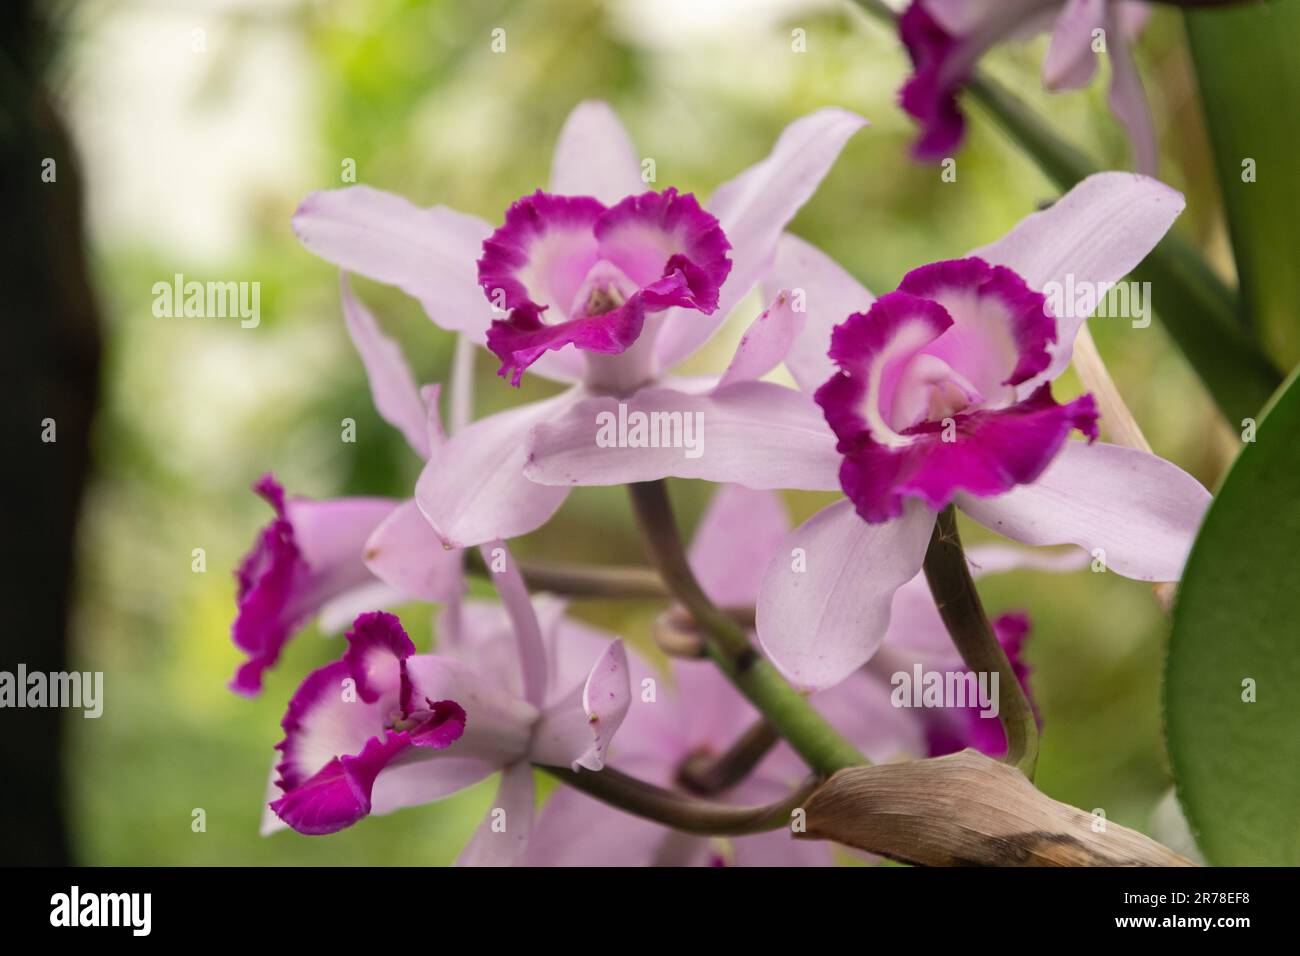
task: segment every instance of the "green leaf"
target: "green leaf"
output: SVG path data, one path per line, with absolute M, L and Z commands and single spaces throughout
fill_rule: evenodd
M 1296 105 L 1300 100 L 1300 59 L 1293 48 L 1300 33 L 1300 0 L 1276 0 L 1186 12 L 1185 22 L 1226 211 L 1246 317 L 1268 352 L 1282 368 L 1290 368 L 1300 361 L 1300 269 L 1296 268 L 1296 251 L 1300 246 L 1300 178 L 1295 173 L 1300 147 L 1300 123 L 1296 123 Z
M 1210 508 L 1187 563 L 1176 604 L 1166 672 L 1165 699 L 1167 741 L 1180 800 L 1206 859 L 1217 865 L 1298 865 L 1300 861 L 1300 571 L 1296 558 L 1300 543 L 1300 373 L 1293 375 L 1259 423 L 1255 442 L 1246 444 Z

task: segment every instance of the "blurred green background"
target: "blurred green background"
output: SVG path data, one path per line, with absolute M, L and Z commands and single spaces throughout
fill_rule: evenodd
M 291 644 L 257 701 L 236 698 L 224 686 L 239 658 L 229 639 L 235 566 L 269 512 L 246 488 L 269 469 L 294 493 L 409 495 L 418 467 L 399 436 L 378 418 L 339 316 L 336 270 L 301 249 L 288 227 L 294 206 L 312 189 L 340 187 L 343 161 L 355 160 L 358 180 L 428 205 L 440 202 L 496 222 L 512 199 L 546 183 L 554 140 L 569 109 L 586 97 L 608 99 L 657 169 L 659 183 L 705 194 L 763 156 L 785 123 L 822 105 L 842 105 L 870 118 L 791 229 L 823 247 L 875 291 L 888 291 L 909 268 L 993 240 L 1056 191 L 976 107 L 955 183 L 906 159 L 913 128 L 894 102 L 907 65 L 897 39 L 844 2 L 532 0 L 528 3 L 349 0 L 174 3 L 106 0 L 53 6 L 61 36 L 53 83 L 71 125 L 87 182 L 93 272 L 107 324 L 106 389 L 93 440 L 98 468 L 80 528 L 74 667 L 106 672 L 103 718 L 69 717 L 70 816 L 78 861 L 90 864 L 450 863 L 491 801 L 492 782 L 438 804 L 373 819 L 330 838 L 256 834 L 284 704 L 304 672 L 338 656 L 339 642 L 310 632 Z M 1086 571 L 1064 577 L 1027 572 L 984 584 L 989 609 L 1025 608 L 1035 624 L 1028 654 L 1045 723 L 1039 785 L 1052 796 L 1143 830 L 1169 783 L 1159 718 L 1160 663 L 1168 626 L 1147 585 Z M 1120 319 L 1092 323 L 1102 353 L 1155 449 L 1213 487 L 1236 443 L 1158 324 L 1139 330 Z M 1164 145 L 1162 178 L 1188 193 L 1188 208 L 1177 227 L 1231 278 L 1223 222 L 1178 18 L 1159 11 L 1137 49 Z M 1104 81 L 1083 93 L 1049 96 L 1039 86 L 1044 39 L 998 49 L 987 65 L 1058 130 L 1109 168 L 1128 168 L 1127 145 L 1104 104 Z M 622 492 L 591 488 L 573 494 L 554 522 L 517 546 L 526 557 L 642 561 Z M 151 286 L 180 272 L 188 278 L 261 282 L 262 325 L 243 330 L 235 320 L 154 318 Z M 398 291 L 358 280 L 357 289 L 404 347 L 422 382 L 444 379 L 452 341 Z M 654 607 L 577 604 L 574 612 L 645 647 Z M 480 352 L 477 404 L 480 414 L 549 390 L 535 378 L 517 395 L 495 378 L 492 360 Z M 757 298 L 741 307 L 699 367 L 720 368 L 745 321 L 758 311 Z M 680 482 L 674 490 L 685 520 L 694 522 L 712 489 Z M 419 645 L 429 641 L 429 611 L 417 606 L 403 616 Z M 830 496 L 789 495 L 792 518 L 806 518 Z M 356 419 L 357 443 L 339 442 L 339 421 Z M 206 572 L 191 571 L 192 549 L 206 550 Z M 806 53 L 791 51 L 793 29 L 806 30 Z M 206 811 L 206 833 L 191 832 L 193 809 Z M 506 52 L 491 52 L 493 29 L 506 30 Z M 1058 399 L 1078 388 L 1064 379 Z

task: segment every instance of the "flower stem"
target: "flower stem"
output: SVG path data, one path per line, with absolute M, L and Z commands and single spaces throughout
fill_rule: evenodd
M 519 560 L 518 566 L 530 590 L 548 592 L 566 597 L 618 600 L 647 600 L 662 599 L 669 596 L 669 592 L 656 572 L 651 568 L 635 567 L 602 566 L 549 562 L 541 563 Z M 468 554 L 468 570 L 475 575 L 491 578 L 487 564 L 480 553 L 471 550 Z
M 1032 781 L 1038 753 L 1038 729 L 1032 707 L 987 617 L 970 573 L 957 528 L 954 508 L 950 505 L 940 513 L 924 561 L 924 572 L 941 616 L 966 665 L 977 674 L 998 674 L 999 716 L 1007 742 L 1005 762 L 1016 766 Z
M 707 796 L 722 793 L 744 780 L 771 751 L 781 738 L 775 729 L 766 719 L 760 719 L 747 730 L 724 752 L 717 756 L 702 752 L 691 756 L 679 767 L 677 777 L 681 786 L 691 793 Z
M 845 767 L 869 763 L 864 756 L 834 729 L 751 645 L 745 629 L 705 595 L 688 562 L 663 480 L 628 485 L 641 533 L 651 558 L 672 595 L 688 610 L 705 639 L 707 651 L 725 674 L 815 771 L 827 775 Z
M 540 767 L 564 783 L 617 808 L 687 833 L 717 836 L 739 836 L 776 830 L 789 825 L 793 811 L 801 806 L 819 781 L 812 777 L 783 800 L 766 806 L 750 807 L 736 806 L 705 800 L 650 784 L 607 766 L 599 772 L 576 771 L 552 766 Z

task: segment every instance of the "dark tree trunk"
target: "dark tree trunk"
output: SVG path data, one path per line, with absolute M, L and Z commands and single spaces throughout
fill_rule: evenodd
M 0 433 L 3 437 L 0 489 L 5 508 L 3 569 L 0 573 L 0 669 L 14 674 L 20 662 L 32 673 L 68 670 L 68 633 L 74 581 L 77 517 L 91 465 L 91 426 L 98 393 L 101 345 L 99 318 L 87 271 L 82 222 L 82 193 L 69 137 L 53 107 L 45 82 L 51 39 L 33 0 L 10 0 L 0 46 L 0 281 L 4 337 L 0 350 Z M 71 861 L 65 817 L 64 712 L 58 709 L 6 709 L 0 710 L 0 862 L 11 864 L 64 864 Z M 56 441 L 43 441 L 44 421 L 53 419 Z M 54 182 L 42 181 L 45 160 L 54 160 Z

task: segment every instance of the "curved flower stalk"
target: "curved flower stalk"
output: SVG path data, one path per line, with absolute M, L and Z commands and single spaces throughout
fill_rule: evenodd
M 658 786 L 698 791 L 700 762 L 732 761 L 741 765 L 735 776 L 725 775 L 705 796 L 742 805 L 768 803 L 793 790 L 808 771 L 789 745 L 768 736 L 766 748 L 746 746 L 763 734 L 758 713 L 712 664 L 701 661 L 671 661 L 672 687 L 651 700 L 635 700 L 620 731 L 608 765 Z M 902 708 L 894 705 L 891 672 L 911 673 L 913 664 L 960 673 L 965 670 L 920 575 L 899 590 L 887 647 L 869 669 L 858 670 L 835 688 L 813 695 L 813 705 L 874 762 L 945 754 L 971 746 L 995 757 L 1006 748 L 998 720 L 979 716 L 977 707 Z M 793 840 L 787 828 L 720 841 L 678 832 L 599 801 L 574 788 L 562 787 L 550 798 L 540 814 L 524 863 L 530 865 L 777 865 L 816 866 L 834 863 L 832 848 L 826 843 Z M 764 565 L 777 554 L 790 525 L 777 494 L 730 485 L 721 487 L 702 520 L 690 550 L 690 562 L 711 600 L 721 606 L 744 606 L 756 600 Z M 1062 570 L 1079 565 L 1071 558 L 1003 547 L 972 550 L 977 572 L 1000 572 L 1028 566 Z M 1024 615 L 1004 615 L 999 624 L 1026 688 L 1029 674 L 1019 654 L 1029 627 Z
M 548 520 L 567 496 L 567 480 L 542 484 L 526 479 L 530 434 L 541 425 L 567 419 L 590 420 L 607 395 L 627 399 L 628 404 L 705 403 L 728 419 L 734 436 L 768 421 L 776 429 L 801 405 L 789 391 L 750 381 L 758 374 L 739 369 L 732 389 L 665 379 L 663 374 L 702 347 L 768 268 L 784 227 L 815 190 L 847 141 L 866 121 L 841 109 L 822 109 L 787 126 L 767 158 L 722 185 L 704 206 L 688 193 L 647 191 L 632 141 L 607 105 L 587 101 L 570 114 L 556 146 L 549 191 L 523 197 L 508 210 L 501 228 L 441 207 L 422 211 L 399 198 L 364 186 L 312 194 L 295 214 L 294 228 L 307 249 L 349 270 L 397 285 L 421 301 L 434 323 L 487 343 L 502 361 L 502 372 L 516 382 L 524 369 L 572 386 L 557 396 L 482 419 L 454 435 L 417 484 L 416 501 L 444 545 L 461 548 L 531 532 Z M 786 478 L 778 471 L 760 479 L 775 488 Z M 785 423 L 795 433 L 807 422 Z M 713 425 L 722 440 L 722 421 Z
M 902 107 L 919 122 L 922 131 L 913 148 L 915 158 L 932 161 L 951 155 L 960 145 L 966 123 L 956 100 L 982 55 L 999 43 L 1051 32 L 1051 43 L 1041 71 L 1044 87 L 1053 92 L 1083 88 L 1096 76 L 1098 43 L 1104 42 L 1111 63 L 1110 108 L 1127 132 L 1133 149 L 1135 169 L 1152 176 L 1159 165 L 1154 125 L 1131 48 L 1149 16 L 1149 5 L 1139 0 L 914 0 L 899 19 L 899 33 L 915 68 L 900 94 Z
M 444 655 L 418 655 L 395 615 L 372 611 L 357 618 L 347 636 L 348 648 L 342 659 L 308 675 L 291 701 L 284 719 L 276 784 L 284 793 L 268 807 L 281 822 L 306 835 L 335 833 L 372 813 L 383 813 L 440 799 L 501 770 L 502 775 L 494 809 L 463 853 L 461 863 L 498 864 L 513 862 L 525 851 L 532 826 L 533 788 L 531 763 L 602 770 L 608 746 L 627 712 L 630 696 L 627 658 L 621 641 L 604 642 L 586 672 L 576 676 L 571 658 L 554 672 L 567 682 L 545 689 L 539 705 L 528 701 L 521 691 L 521 671 L 526 665 L 519 654 L 482 653 L 474 663 Z M 498 634 L 483 635 L 483 647 L 496 649 Z M 269 819 L 264 832 L 277 828 Z
M 814 395 L 838 439 L 840 484 L 847 497 L 806 521 L 784 545 L 807 556 L 808 574 L 792 574 L 787 560 L 770 565 L 757 609 L 758 637 L 775 662 L 793 681 L 811 687 L 831 686 L 871 657 L 884 637 L 894 592 L 920 569 L 937 512 L 951 503 L 999 534 L 1031 545 L 1074 544 L 1123 576 L 1145 581 L 1177 581 L 1210 495 L 1191 475 L 1151 454 L 1095 441 L 1095 411 L 1088 396 L 1058 406 L 1049 385 L 1064 370 L 1084 314 L 1053 315 L 1041 292 L 1050 283 L 1114 283 L 1129 271 L 1165 232 L 1183 206 L 1180 194 L 1155 181 L 1126 173 L 1091 176 L 1050 208 L 1027 217 L 1004 238 L 961 259 L 909 272 L 899 289 L 835 326 L 830 350 L 836 369 Z M 790 244 L 771 280 L 806 288 L 811 311 L 871 296 L 806 244 Z M 822 329 L 835 318 L 823 312 L 806 323 Z M 801 277 L 783 270 L 811 261 L 816 265 Z M 1088 443 L 1066 440 L 1078 428 Z M 797 373 L 807 382 L 811 366 Z
M 273 507 L 276 518 L 261 531 L 237 571 L 237 614 L 232 626 L 233 643 L 250 657 L 232 679 L 231 689 L 248 696 L 260 692 L 263 672 L 277 661 L 287 640 L 317 615 L 324 630 L 341 631 L 362 610 L 386 607 L 413 600 L 436 602 L 452 600 L 464 591 L 460 556 L 442 548 L 412 501 L 359 497 L 315 501 L 287 495 L 269 473 L 253 487 Z M 428 461 L 445 442 L 438 410 L 439 385 L 419 390 L 397 344 L 382 334 L 374 318 L 353 295 L 344 274 L 341 285 L 345 324 L 366 370 L 373 400 L 380 415 L 400 431 L 421 460 Z

